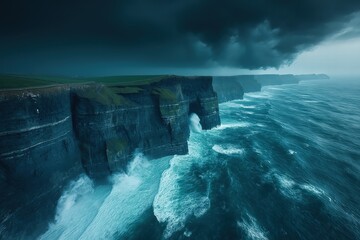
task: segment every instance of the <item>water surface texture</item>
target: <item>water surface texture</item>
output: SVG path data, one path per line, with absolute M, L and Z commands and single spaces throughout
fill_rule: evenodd
M 137 153 L 129 165 L 127 173 L 111 176 L 112 186 L 96 186 L 85 176 L 81 176 L 69 186 L 58 203 L 58 212 L 55 220 L 40 239 L 360 239 L 360 82 L 335 80 L 331 81 L 306 81 L 299 84 L 266 87 L 259 93 L 245 94 L 244 99 L 221 104 L 220 109 L 222 125 L 209 131 L 199 131 L 195 116 L 191 115 L 192 132 L 189 141 L 189 155 L 148 161 L 141 153 Z

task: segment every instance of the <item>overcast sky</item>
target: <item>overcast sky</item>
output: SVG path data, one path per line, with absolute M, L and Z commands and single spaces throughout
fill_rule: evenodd
M 311 0 L 295 1 L 261 0 L 254 1 L 240 0 L 150 0 L 146 1 L 138 0 L 127 1 L 117 0 L 81 0 L 76 1 L 18 0 L 0 2 L 0 73 L 21 73 L 75 75 L 157 74 L 162 73 L 192 75 L 226 75 L 253 72 L 266 72 L 295 73 L 322 72 L 332 74 L 360 74 L 357 58 L 360 54 L 359 48 L 360 0 Z
M 356 76 L 360 76 L 360 36 L 355 38 L 338 40 L 334 41 L 327 41 L 307 51 L 301 53 L 294 61 L 291 65 L 282 67 L 278 69 L 268 69 L 264 71 L 254 71 L 257 73 L 281 73 L 279 74 L 290 73 L 298 74 L 305 73 L 326 73 L 332 76 L 347 76 L 351 77 Z

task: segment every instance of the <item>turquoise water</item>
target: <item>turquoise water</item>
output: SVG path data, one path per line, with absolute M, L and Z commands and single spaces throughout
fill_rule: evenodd
M 139 152 L 128 166 L 128 171 L 111 177 L 112 184 L 107 186 L 96 186 L 84 175 L 70 185 L 59 201 L 56 220 L 49 224 L 49 230 L 40 238 L 45 239 L 360 239 L 360 82 L 335 79 L 331 81 L 306 81 L 299 84 L 265 87 L 262 92 L 246 94 L 243 100 L 237 100 L 220 105 L 222 125 L 209 131 L 193 131 L 189 140 L 189 155 L 149 161 Z M 197 130 L 194 117 L 191 122 Z

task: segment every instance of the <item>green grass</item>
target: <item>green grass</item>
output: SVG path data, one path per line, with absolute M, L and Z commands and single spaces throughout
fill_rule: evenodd
M 157 87 L 158 88 L 154 88 L 154 91 L 153 89 L 152 93 L 160 96 L 160 98 L 166 100 L 171 101 L 175 101 L 177 100 L 176 95 L 175 93 L 170 90 L 165 88 L 161 88 Z
M 93 82 L 100 82 L 106 84 L 104 85 L 129 86 L 136 86 L 147 85 L 153 83 L 158 82 L 167 77 L 169 76 L 167 75 L 133 75 L 129 76 L 120 76 L 102 77 L 86 78 L 82 78 L 82 80 Z
M 45 86 L 47 85 L 54 84 L 45 80 L 34 78 L 29 78 L 18 76 L 0 76 L 0 89 L 22 88 L 33 87 Z
M 115 106 L 124 105 L 129 105 L 133 104 L 132 102 L 122 96 L 117 94 L 111 89 L 107 87 L 103 87 L 98 88 L 94 88 L 94 87 L 87 88 L 81 91 L 78 91 L 78 95 L 81 97 L 90 99 L 100 103 L 104 105 L 117 105 Z
M 145 89 L 143 89 L 139 87 L 111 87 L 111 88 L 114 93 L 121 94 L 130 94 L 142 92 Z
M 0 75 L 0 89 L 28 88 L 35 87 L 39 87 L 52 85 L 80 83 L 86 83 L 91 82 L 102 83 L 108 86 L 136 86 L 147 85 L 153 83 L 158 82 L 167 77 L 169 75 L 142 75 L 120 76 L 102 77 L 80 78 L 61 77 L 39 76 L 9 75 Z M 124 93 L 133 93 L 140 90 L 139 88 L 127 88 L 119 91 L 124 91 Z

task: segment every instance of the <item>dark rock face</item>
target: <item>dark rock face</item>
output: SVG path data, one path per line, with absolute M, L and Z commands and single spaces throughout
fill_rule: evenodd
M 237 99 L 242 99 L 244 94 L 244 93 L 251 92 L 261 91 L 261 86 L 255 79 L 254 75 L 239 75 L 237 76 L 230 76 L 214 77 L 213 82 L 213 86 L 218 95 L 219 102 L 225 102 Z
M 40 229 L 46 228 L 46 224 L 40 219 L 47 219 L 53 215 L 57 200 L 61 193 L 64 183 L 71 179 L 82 171 L 79 159 L 79 153 L 73 130 L 69 90 L 65 87 L 6 92 L 0 92 L 0 110 L 1 114 L 0 123 L 0 208 L 1 223 L 0 235 L 10 238 L 13 234 L 21 232 L 29 238 L 37 234 Z
M 237 80 L 237 76 L 231 76 L 227 77 L 214 77 L 213 82 L 213 86 L 215 91 L 217 92 L 219 101 L 220 103 L 229 101 L 237 99 L 242 99 L 244 94 L 244 90 L 242 86 Z
M 296 84 L 302 80 L 310 80 L 329 79 L 328 75 L 322 74 L 316 74 L 294 75 L 290 74 L 284 75 L 270 74 L 265 75 L 248 75 L 228 76 L 214 77 L 213 84 L 214 89 L 218 95 L 219 102 L 225 102 L 237 99 L 243 99 L 243 93 L 260 91 L 263 86 L 273 85 L 292 84 Z
M 216 93 L 213 91 L 211 77 L 188 78 L 184 77 L 170 77 L 160 82 L 138 88 L 136 93 L 126 93 L 122 87 L 113 87 L 113 92 L 124 92 L 120 94 L 109 93 L 108 88 L 101 85 L 92 85 L 84 86 L 73 91 L 74 103 L 74 115 L 76 132 L 79 140 L 83 165 L 88 174 L 95 177 L 107 176 L 111 172 L 118 171 L 124 168 L 135 149 L 139 149 L 150 158 L 155 158 L 177 154 L 184 154 L 188 152 L 187 140 L 190 134 L 188 121 L 188 117 L 191 112 L 197 113 L 204 129 L 209 129 L 220 124 L 218 104 Z M 99 94 L 105 97 L 102 99 L 95 99 Z M 96 94 L 91 91 L 95 90 Z
M 260 83 L 256 80 L 254 75 L 239 75 L 241 76 L 237 76 L 237 80 L 241 85 L 243 88 L 245 93 L 252 92 L 254 92 L 261 91 L 261 87 L 262 87 Z
M 214 91 L 212 83 L 212 77 L 194 77 L 190 78 L 182 77 L 177 80 L 181 82 L 181 84 L 185 98 L 189 100 L 189 113 L 195 113 L 199 116 L 201 125 L 204 130 L 207 130 L 219 125 L 220 125 L 220 121 L 218 101 L 217 93 Z M 194 89 L 201 89 L 198 91 L 194 91 Z

